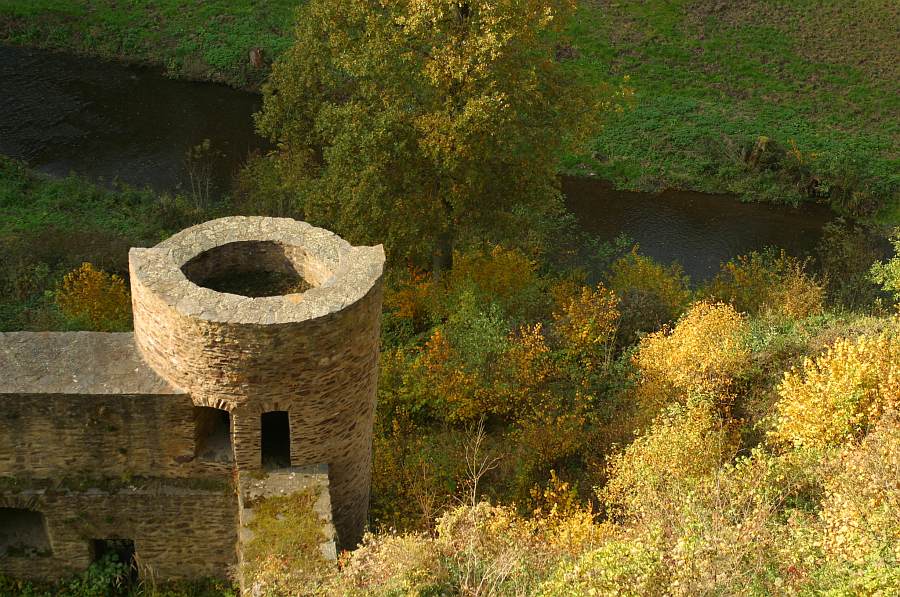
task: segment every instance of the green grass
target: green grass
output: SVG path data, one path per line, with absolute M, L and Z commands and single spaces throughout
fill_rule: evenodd
M 105 189 L 77 176 L 55 179 L 35 173 L 19 162 L 0 156 L 0 261 L 0 331 L 67 329 L 65 321 L 55 307 L 52 292 L 67 272 L 87 261 L 127 279 L 127 252 L 131 246 L 151 246 L 175 232 L 200 221 L 221 215 L 216 210 L 200 211 L 183 199 L 157 195 L 150 191 L 129 188 Z
M 900 74 L 900 53 L 895 49 L 900 10 L 893 0 L 750 0 L 738 3 L 697 0 L 585 1 L 568 34 L 580 53 L 577 68 L 600 83 L 614 81 L 628 75 L 637 95 L 633 109 L 610 121 L 595 143 L 593 156 L 572 156 L 565 164 L 574 171 L 588 169 L 624 188 L 639 190 L 678 188 L 737 193 L 749 198 L 795 203 L 805 197 L 783 173 L 750 169 L 740 157 L 738 149 L 764 135 L 790 149 L 795 143 L 807 168 L 824 186 L 870 194 L 877 204 L 881 221 L 898 221 L 900 177 L 897 148 L 900 137 L 900 98 L 895 89 Z
M 265 77 L 266 71 L 253 69 L 248 60 L 251 48 L 260 47 L 269 60 L 280 53 L 290 44 L 290 21 L 299 0 L 65 0 L 0 0 L 0 40 L 14 44 L 66 50 L 122 60 L 162 64 L 172 76 L 220 81 L 239 86 L 255 86 Z
M 617 83 L 627 74 L 636 92 L 633 108 L 620 117 L 612 117 L 587 154 L 568 156 L 562 168 L 571 173 L 593 172 L 623 188 L 646 191 L 673 188 L 736 193 L 747 199 L 796 204 L 813 196 L 830 201 L 837 210 L 887 224 L 900 224 L 900 164 L 897 149 L 900 138 L 900 95 L 895 92 L 900 75 L 900 53 L 896 48 L 896 32 L 900 27 L 900 9 L 894 0 L 755 0 L 724 2 L 717 0 L 581 0 L 581 10 L 566 34 L 579 55 L 573 66 L 596 83 Z M 223 81 L 238 86 L 256 86 L 266 73 L 251 68 L 247 52 L 258 45 L 272 59 L 289 45 L 292 13 L 301 0 L 131 0 L 0 0 L 0 41 L 69 50 L 107 57 L 162 64 L 172 76 Z M 774 169 L 747 166 L 746 151 L 763 135 L 785 149 L 797 148 L 799 158 L 788 163 L 783 150 Z

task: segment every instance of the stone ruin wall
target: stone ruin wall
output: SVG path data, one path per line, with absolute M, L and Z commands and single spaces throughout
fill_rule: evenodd
M 225 218 L 191 228 L 150 249 L 132 249 L 130 262 L 135 334 L 0 334 L 0 370 L 14 372 L 0 381 L 0 508 L 24 508 L 42 512 L 54 554 L 46 557 L 0 557 L 0 571 L 25 577 L 58 578 L 81 570 L 91 562 L 90 538 L 131 538 L 143 564 L 151 565 L 158 578 L 224 575 L 240 550 L 238 508 L 233 475 L 261 476 L 261 413 L 287 410 L 290 427 L 291 466 L 326 465 L 335 525 L 340 546 L 350 548 L 358 542 L 366 521 L 371 477 L 371 443 L 376 394 L 383 255 L 382 247 L 353 247 L 330 232 L 284 218 Z M 218 270 L 274 266 L 275 260 L 298 271 L 313 287 L 300 294 L 254 298 L 216 292 L 194 282 Z M 196 405 L 228 410 L 234 463 L 206 462 L 195 459 Z M 78 486 L 77 479 L 107 478 L 117 483 Z
M 93 560 L 92 540 L 132 539 L 143 566 L 161 579 L 200 576 L 225 577 L 235 560 L 237 505 L 230 464 L 195 459 L 194 406 L 189 396 L 160 378 L 140 358 L 131 333 L 0 333 L 0 452 L 0 507 L 39 512 L 43 520 L 40 532 L 46 540 L 49 554 L 0 554 L 0 571 L 17 577 L 43 579 L 64 578 L 84 570 Z
M 70 577 L 85 570 L 93 561 L 91 538 L 131 538 L 142 567 L 159 579 L 171 579 L 201 577 L 225 577 L 234 563 L 238 521 L 236 496 L 230 483 L 223 483 L 220 489 L 197 489 L 161 486 L 148 489 L 125 487 L 107 490 L 74 491 L 59 488 L 0 493 L 0 508 L 24 508 L 41 512 L 44 516 L 47 535 L 52 546 L 52 556 L 0 556 L 0 571 L 15 577 L 52 580 Z
M 230 464 L 196 461 L 195 453 L 193 404 L 187 395 L 154 395 L 100 396 L 32 394 L 11 400 L 0 409 L 0 476 L 25 476 L 38 479 L 85 478 L 109 476 L 172 477 L 224 477 L 230 470 Z

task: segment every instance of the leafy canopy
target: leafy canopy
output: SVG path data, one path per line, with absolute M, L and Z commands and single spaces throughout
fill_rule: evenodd
M 392 256 L 425 260 L 454 246 L 487 239 L 540 247 L 547 226 L 563 208 L 555 171 L 561 152 L 584 139 L 603 111 L 612 107 L 615 97 L 581 83 L 570 67 L 556 58 L 555 35 L 575 9 L 575 0 L 312 0 L 298 10 L 294 44 L 274 66 L 270 81 L 264 90 L 264 108 L 257 116 L 258 129 L 277 143 L 279 170 L 298 195 L 303 218 L 331 227 L 355 242 L 384 242 Z

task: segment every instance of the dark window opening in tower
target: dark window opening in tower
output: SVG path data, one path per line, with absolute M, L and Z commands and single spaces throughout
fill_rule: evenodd
M 195 437 L 195 459 L 218 462 L 231 462 L 233 458 L 230 423 L 230 413 L 224 410 L 210 407 L 194 407 Z
M 290 425 L 287 411 L 274 411 L 261 414 L 261 440 L 262 462 L 263 467 L 267 469 L 285 468 L 291 466 L 290 447 Z

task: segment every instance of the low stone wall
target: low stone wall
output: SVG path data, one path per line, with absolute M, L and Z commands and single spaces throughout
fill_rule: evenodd
M 50 556 L 0 556 L 0 572 L 19 578 L 60 579 L 79 573 L 89 566 L 93 559 L 92 539 L 129 539 L 134 541 L 136 558 L 145 574 L 162 581 L 172 579 L 196 577 L 226 577 L 236 560 L 237 506 L 234 489 L 229 484 L 218 490 L 205 490 L 163 485 L 153 488 L 123 488 L 115 491 L 91 490 L 79 492 L 52 489 L 15 492 L 0 492 L 0 507 L 32 509 L 44 514 L 52 552 Z
M 195 435 L 194 405 L 189 395 L 162 380 L 142 360 L 135 347 L 132 334 L 64 333 L 0 333 L 0 451 L 0 476 L 27 476 L 33 478 L 121 477 L 126 476 L 216 477 L 229 478 L 231 465 L 195 461 Z

